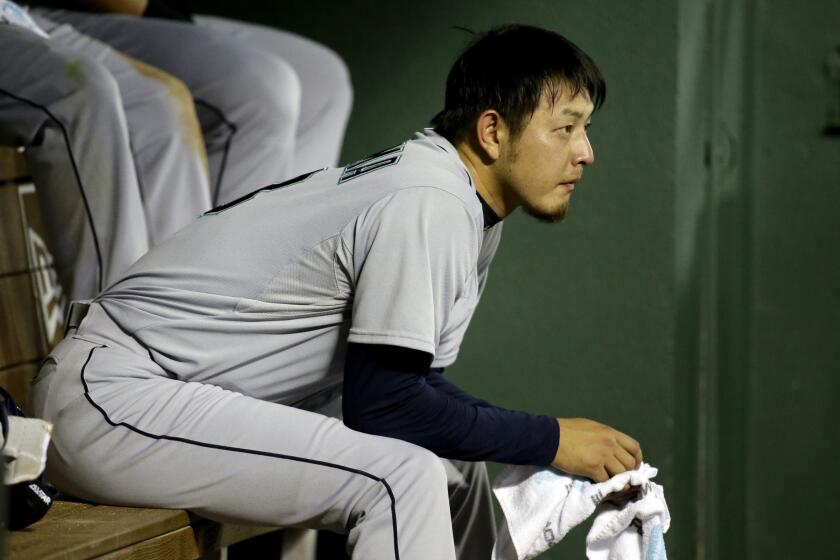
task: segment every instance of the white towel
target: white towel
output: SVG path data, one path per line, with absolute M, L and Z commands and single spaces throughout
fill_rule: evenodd
M 600 510 L 587 537 L 587 557 L 591 560 L 666 560 L 664 536 L 670 526 L 670 518 L 662 487 L 650 481 L 659 471 L 644 462 L 638 470 L 624 472 L 605 482 L 596 484 L 584 478 L 571 476 L 556 470 L 539 467 L 509 466 L 494 479 L 493 491 L 503 510 L 505 521 L 498 531 L 492 560 L 525 560 L 534 558 L 558 542 L 573 528 L 585 520 L 600 506 Z M 623 489 L 628 484 L 641 487 L 639 498 L 620 507 L 607 503 L 601 504 L 605 496 Z
M 8 416 L 9 426 L 8 437 L 0 455 L 10 459 L 6 466 L 4 482 L 7 486 L 36 479 L 44 471 L 47 457 L 47 451 L 53 427 L 51 423 L 37 418 L 25 418 L 17 416 Z M 0 445 L 4 442 L 0 433 Z
M 0 0 L 0 24 L 12 24 L 22 27 L 39 35 L 43 38 L 48 39 L 49 35 L 45 32 L 37 25 L 29 14 L 27 8 L 20 6 L 9 0 Z

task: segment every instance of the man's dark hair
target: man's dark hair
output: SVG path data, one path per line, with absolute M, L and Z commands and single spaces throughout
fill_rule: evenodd
M 487 109 L 495 109 L 503 117 L 513 136 L 518 135 L 525 127 L 539 104 L 543 93 L 547 93 L 553 101 L 563 90 L 574 96 L 586 91 L 596 110 L 603 104 L 606 94 L 606 86 L 602 74 L 592 59 L 569 40 L 557 33 L 531 26 L 512 24 L 495 28 L 478 35 L 461 54 L 454 64 L 447 78 L 444 109 L 431 120 L 436 131 L 451 142 L 473 125 L 480 114 Z

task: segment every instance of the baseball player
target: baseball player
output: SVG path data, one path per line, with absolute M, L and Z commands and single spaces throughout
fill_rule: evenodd
M 604 100 L 604 81 L 591 58 L 560 35 L 528 26 L 505 26 L 479 36 L 457 60 L 448 78 L 445 109 L 434 119 L 435 129 L 340 169 L 323 169 L 252 193 L 213 210 L 141 258 L 123 277 L 86 308 L 75 306 L 81 324 L 51 353 L 33 384 L 33 413 L 56 423 L 48 461 L 48 478 L 62 490 L 89 500 L 117 504 L 185 508 L 214 519 L 327 529 L 348 534 L 348 549 L 356 560 L 488 558 L 495 533 L 484 460 L 552 466 L 600 480 L 638 465 L 642 458 L 637 441 L 609 427 L 584 419 L 564 419 L 501 409 L 466 393 L 447 380 L 442 370 L 454 362 L 501 236 L 502 219 L 519 206 L 541 219 L 558 222 L 566 212 L 573 188 L 594 158 L 586 133 L 593 111 Z
M 121 276 L 140 255 L 211 207 L 206 157 L 189 91 L 178 81 L 156 69 L 122 55 L 102 43 L 81 34 L 68 25 L 61 25 L 36 15 L 32 17 L 12 1 L 0 0 L 0 10 L 5 16 L 0 23 L 0 143 L 26 147 L 26 155 L 41 198 L 49 240 L 62 284 L 73 298 L 90 298 Z
M 121 13 L 87 12 L 37 8 L 35 13 L 52 20 L 72 25 L 78 31 L 107 44 L 117 50 L 175 76 L 184 83 L 193 95 L 209 159 L 214 204 L 223 204 L 267 184 L 279 182 L 319 167 L 336 165 L 352 103 L 352 90 L 348 71 L 342 59 L 325 47 L 305 38 L 276 29 L 210 16 L 193 16 L 174 3 L 116 0 L 97 0 L 92 2 L 68 1 L 59 4 L 141 14 L 148 10 L 155 16 L 170 15 L 168 19 L 127 15 Z M 34 0 L 41 4 L 57 4 L 50 2 Z

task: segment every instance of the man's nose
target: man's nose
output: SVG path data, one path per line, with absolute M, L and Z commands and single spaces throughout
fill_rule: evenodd
M 576 165 L 580 164 L 587 165 L 592 165 L 594 162 L 594 152 L 590 143 L 587 135 L 584 133 L 577 142 L 574 147 L 574 156 L 573 163 Z

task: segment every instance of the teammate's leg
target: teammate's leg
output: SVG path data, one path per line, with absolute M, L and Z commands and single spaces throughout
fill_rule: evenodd
M 64 339 L 35 380 L 32 391 L 33 413 L 56 423 L 48 459 L 48 478 L 61 489 L 94 502 L 189 509 L 210 518 L 272 525 L 323 528 L 345 533 L 354 559 L 455 559 L 444 467 L 439 459 L 427 450 L 401 441 L 349 431 L 339 420 L 311 412 L 254 399 L 210 385 L 174 380 L 153 363 L 134 340 L 120 334 L 95 304 L 75 338 Z
M 49 243 L 61 282 L 72 299 L 90 298 L 122 275 L 127 268 L 148 249 L 148 238 L 136 175 L 130 151 L 126 119 L 121 105 L 117 84 L 107 70 L 98 61 L 73 53 L 52 39 L 44 39 L 26 30 L 8 25 L 0 25 L 0 50 L 3 54 L 0 66 L 0 142 L 15 146 L 23 145 L 39 194 Z
M 132 149 L 143 195 L 151 246 L 156 245 L 196 219 L 212 207 L 207 157 L 192 98 L 184 84 L 170 75 L 142 62 L 120 55 L 109 68 L 118 82 L 132 140 Z M 119 73 L 113 66 L 121 67 Z
M 127 119 L 131 150 L 145 210 L 150 246 L 154 246 L 195 219 L 211 207 L 206 155 L 191 97 L 185 86 L 176 79 L 157 69 L 129 58 L 101 42 L 84 35 L 68 25 L 59 25 L 35 14 L 36 21 L 52 33 L 51 41 L 64 48 L 86 58 L 99 61 L 115 79 L 118 85 L 121 102 Z
M 349 72 L 344 62 L 335 52 L 316 42 L 292 33 L 264 26 L 212 16 L 198 15 L 194 17 L 198 25 L 222 32 L 283 59 L 290 64 L 300 79 L 302 94 L 300 114 L 296 135 L 295 155 L 290 174 L 296 175 L 327 166 L 337 165 L 347 124 L 352 106 L 353 91 Z
M 496 530 L 492 493 L 485 463 L 479 462 L 458 461 L 443 459 L 447 474 L 451 515 L 458 560 L 484 560 L 490 558 L 495 540 Z
M 279 58 L 222 33 L 187 23 L 129 16 L 46 10 L 39 12 L 72 24 L 83 33 L 96 38 L 133 57 L 163 70 L 184 82 L 193 95 L 208 154 L 215 203 L 228 202 L 257 188 L 290 178 L 295 152 L 295 137 L 301 100 L 300 81 L 292 67 Z

